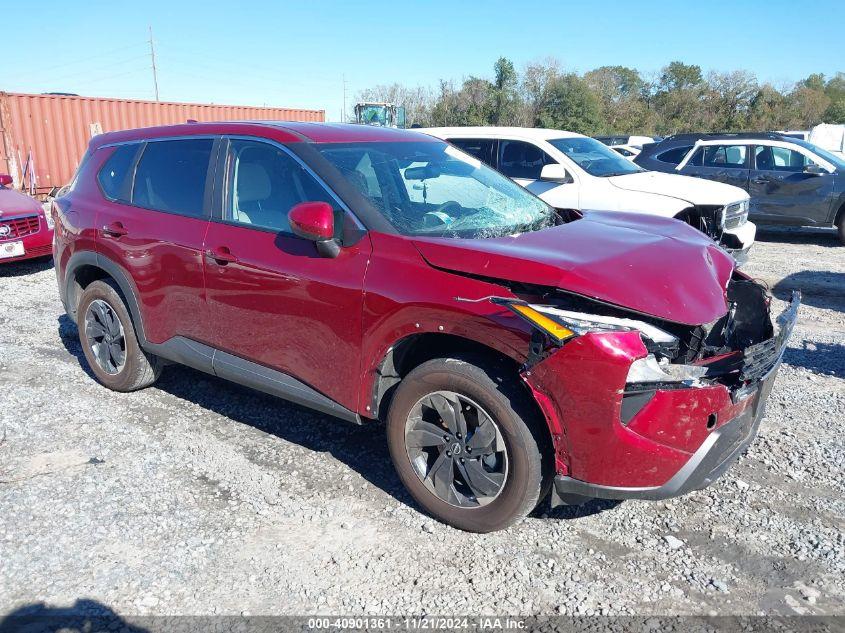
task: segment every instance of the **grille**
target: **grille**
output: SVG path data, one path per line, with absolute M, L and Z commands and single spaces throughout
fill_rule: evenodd
M 733 229 L 742 226 L 747 220 L 748 211 L 744 204 L 740 203 L 734 203 L 726 207 L 724 213 L 724 227 L 727 229 Z
M 40 221 L 37 215 L 20 217 L 10 219 L 0 220 L 0 239 L 20 238 L 32 234 L 37 233 L 40 227 Z M 1 227 L 8 227 L 9 231 L 7 234 Z
M 777 319 L 779 330 L 775 336 L 763 342 L 747 347 L 743 352 L 743 365 L 740 378 L 744 381 L 759 381 L 780 359 L 795 324 L 800 303 L 800 295 L 794 292 L 790 306 Z

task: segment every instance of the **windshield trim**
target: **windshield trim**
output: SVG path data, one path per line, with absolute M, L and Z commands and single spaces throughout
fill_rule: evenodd
M 837 172 L 841 171 L 845 172 L 845 158 L 838 156 L 832 152 L 813 143 L 805 140 L 796 138 L 788 142 L 794 142 L 794 143 L 807 150 L 816 154 L 823 159 L 832 164 Z
M 555 151 L 572 164 L 579 170 L 590 176 L 598 178 L 608 178 L 617 176 L 630 175 L 647 171 L 627 158 L 616 152 L 608 146 L 601 142 L 591 137 L 575 135 L 566 137 L 558 137 L 546 139 L 546 141 Z M 602 148 L 606 149 L 608 153 L 607 156 L 620 159 L 626 163 L 626 170 L 621 172 L 617 171 L 601 174 L 594 173 L 572 157 L 563 149 L 556 144 L 561 143 L 570 142 L 574 140 L 582 140 L 595 141 Z

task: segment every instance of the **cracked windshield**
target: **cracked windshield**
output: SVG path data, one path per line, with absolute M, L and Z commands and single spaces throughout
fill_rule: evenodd
M 387 142 L 359 144 L 322 144 L 318 149 L 390 222 L 400 234 L 442 237 L 475 238 L 498 237 L 537 230 L 556 224 L 558 217 L 552 208 L 517 185 L 475 159 L 444 143 L 434 142 Z

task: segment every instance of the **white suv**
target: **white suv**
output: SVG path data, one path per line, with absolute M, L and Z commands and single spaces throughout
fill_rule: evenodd
M 447 141 L 495 168 L 556 208 L 564 210 L 599 210 L 628 211 L 676 218 L 692 224 L 716 240 L 739 261 L 745 260 L 755 238 L 756 226 L 747 220 L 750 196 L 743 190 L 734 186 L 678 175 L 646 171 L 595 139 L 570 132 L 548 129 L 492 127 L 457 127 L 453 128 L 433 128 L 418 130 Z

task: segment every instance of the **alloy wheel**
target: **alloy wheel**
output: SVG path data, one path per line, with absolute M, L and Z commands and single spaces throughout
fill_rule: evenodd
M 85 334 L 90 348 L 98 366 L 107 374 L 114 375 L 122 370 L 126 362 L 126 344 L 124 328 L 113 308 L 102 299 L 95 299 L 88 307 L 85 316 Z
M 410 409 L 405 428 L 405 445 L 407 454 L 416 474 L 427 488 L 442 501 L 461 508 L 472 508 L 487 505 L 501 493 L 508 475 L 508 460 L 506 447 L 500 430 L 490 415 L 474 401 L 460 394 L 450 391 L 437 391 L 424 396 Z

